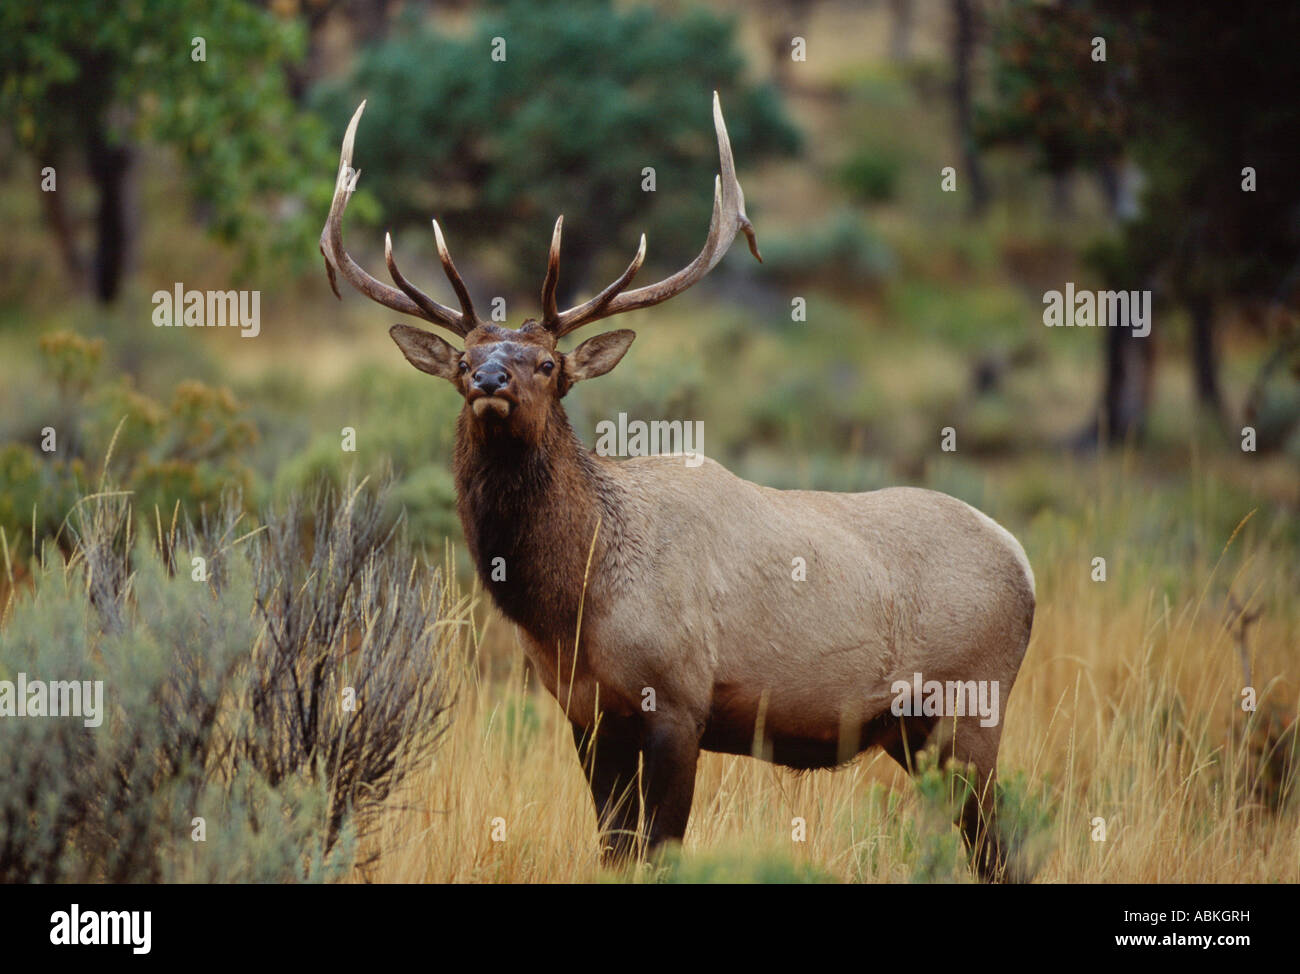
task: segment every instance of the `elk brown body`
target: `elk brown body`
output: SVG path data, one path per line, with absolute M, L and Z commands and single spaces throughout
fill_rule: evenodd
M 350 165 L 362 103 L 345 137 L 335 198 L 321 241 L 332 284 L 339 274 L 380 304 L 442 326 L 464 339 L 463 351 L 430 332 L 398 324 L 389 333 L 414 367 L 452 382 L 466 399 L 458 422 L 454 466 L 459 518 L 480 577 L 500 610 L 520 628 L 529 658 L 569 719 L 599 819 L 604 854 L 613 859 L 684 836 L 700 749 L 758 756 L 798 769 L 832 767 L 876 746 L 913 771 L 915 753 L 928 746 L 972 769 L 974 792 L 962 811 L 961 826 L 981 876 L 1003 878 L 1007 860 L 993 818 L 993 790 L 1002 719 L 986 724 L 970 714 L 895 713 L 895 685 L 922 673 L 926 681 L 992 681 L 1005 705 L 1028 644 L 1035 606 L 1034 577 L 1019 542 L 987 516 L 948 495 L 910 487 L 848 494 L 766 488 L 740 479 L 710 459 L 688 467 L 678 455 L 609 460 L 585 448 L 569 425 L 561 400 L 576 383 L 604 374 L 618 364 L 636 336 L 625 329 L 596 336 L 563 354 L 557 339 L 596 319 L 657 304 L 695 283 L 720 260 L 739 231 L 758 254 L 716 94 L 713 107 L 721 165 L 707 243 L 695 261 L 662 282 L 627 291 L 645 255 L 645 237 L 627 271 L 596 297 L 566 312 L 555 307 L 562 221 L 556 222 L 542 297 L 543 316 L 513 330 L 479 320 L 435 222 L 439 255 L 462 309 L 444 308 L 404 279 L 386 244 L 386 260 L 397 290 L 371 278 L 342 249 L 341 217 L 358 175 Z

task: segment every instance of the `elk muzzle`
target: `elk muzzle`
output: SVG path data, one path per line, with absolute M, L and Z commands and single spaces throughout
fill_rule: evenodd
M 510 374 L 504 366 L 494 362 L 490 362 L 473 371 L 473 388 L 487 396 L 494 396 L 498 390 L 507 386 L 510 380 Z
M 490 415 L 503 419 L 509 416 L 515 404 L 513 397 L 508 394 L 512 377 L 508 368 L 500 361 L 490 360 L 474 369 L 467 398 L 475 416 L 481 419 Z

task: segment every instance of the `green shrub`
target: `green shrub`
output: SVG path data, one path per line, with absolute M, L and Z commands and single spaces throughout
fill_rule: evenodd
M 852 197 L 860 202 L 870 203 L 885 202 L 893 199 L 897 196 L 899 178 L 902 168 L 902 161 L 896 154 L 877 148 L 868 149 L 864 148 L 852 154 L 840 169 L 839 180 Z
M 85 392 L 89 387 L 103 355 L 104 343 L 102 339 L 88 340 L 65 330 L 40 337 L 39 345 L 42 359 L 46 369 L 54 379 L 61 394 L 65 395 Z
M 868 223 L 851 210 L 841 210 L 820 224 L 791 237 L 777 237 L 764 245 L 764 260 L 767 273 L 793 280 L 822 282 L 829 284 L 847 281 L 858 287 L 881 281 L 893 275 L 897 268 L 897 260 L 891 247 Z
M 136 390 L 128 375 L 103 382 L 98 371 L 103 349 L 102 340 L 88 340 L 68 331 L 57 331 L 40 338 L 40 359 L 46 387 L 56 389 L 58 396 L 29 410 L 26 389 L 7 390 L 10 411 L 34 417 L 7 423 L 7 434 L 15 440 L 0 447 L 0 524 L 9 539 L 33 537 L 35 550 L 47 539 L 63 539 L 60 527 L 81 495 L 95 487 L 90 465 L 109 464 L 114 481 L 135 495 L 133 508 L 149 527 L 179 511 L 198 518 L 204 509 L 215 509 L 232 486 L 247 495 L 254 486 L 246 458 L 257 441 L 257 430 L 244 415 L 243 407 L 228 389 L 192 380 L 177 382 L 169 402 L 160 402 Z M 54 430 L 53 452 L 45 452 L 45 428 Z
M 772 853 L 756 856 L 752 850 L 699 853 L 683 856 L 678 849 L 665 855 L 660 872 L 655 876 L 656 882 L 667 884 L 814 884 L 835 882 L 834 877 L 812 864 L 798 862 L 784 855 Z
M 0 634 L 0 680 L 86 681 L 103 686 L 95 717 L 5 716 L 0 721 L 0 882 L 322 881 L 343 877 L 353 868 L 376 811 L 412 765 L 430 753 L 444 729 L 453 694 L 450 663 L 458 643 L 458 599 L 438 571 L 412 563 L 384 514 L 383 492 L 320 495 L 252 529 L 234 498 L 196 524 L 180 520 L 153 546 L 140 539 L 126 492 L 107 491 L 81 500 L 67 526 L 73 547 L 67 560 L 50 544 L 32 562 L 32 591 L 16 596 Z
M 910 835 L 906 857 L 913 862 L 912 882 L 970 882 L 974 880 L 965 843 L 955 825 L 967 800 L 974 795 L 975 778 L 952 759 L 941 769 L 934 751 L 928 748 L 918 754 L 918 773 L 914 778 L 921 805 L 920 828 Z M 1009 878 L 1018 882 L 1029 882 L 1040 868 L 1050 850 L 1053 824 L 1046 783 L 1033 788 L 1022 771 L 996 784 L 996 833 L 1004 854 Z

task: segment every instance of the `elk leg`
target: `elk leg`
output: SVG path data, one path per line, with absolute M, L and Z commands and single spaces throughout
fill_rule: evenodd
M 653 717 L 643 736 L 643 749 L 645 761 L 644 799 L 647 823 L 649 848 L 653 852 L 667 841 L 680 841 L 685 833 L 693 798 L 700 734 L 694 726 L 671 720 L 661 713 Z
M 1001 726 L 984 727 L 968 722 L 955 726 L 945 723 L 945 729 L 955 732 L 942 743 L 940 753 L 941 765 L 950 756 L 966 767 L 963 775 L 970 784 L 971 790 L 962 808 L 958 822 L 974 869 L 984 882 L 1001 882 L 1005 880 L 1008 866 L 1007 851 L 1001 841 L 996 819 L 996 768 L 1001 732 Z
M 598 820 L 602 862 L 608 865 L 618 865 L 630 859 L 636 850 L 638 822 L 641 803 L 637 780 L 639 749 L 634 736 L 604 729 L 598 732 L 573 724 L 572 728 L 579 759 L 590 788 Z
M 974 778 L 975 791 L 968 797 L 961 814 L 960 826 L 973 866 L 982 880 L 986 882 L 1002 882 L 1006 880 L 1008 862 L 1005 848 L 999 838 L 995 813 L 995 792 L 996 772 L 979 769 Z
M 995 816 L 996 762 L 1000 736 L 999 728 L 987 729 L 966 724 L 955 731 L 951 723 L 905 718 L 891 726 L 877 743 L 910 774 L 916 774 L 916 753 L 928 746 L 936 746 L 941 768 L 950 756 L 967 765 L 972 792 L 963 804 L 958 821 L 973 867 L 984 882 L 1001 882 L 1007 878 L 1008 854 L 999 837 Z
M 962 807 L 958 821 L 972 864 L 980 879 L 986 882 L 1000 882 L 1005 881 L 1008 863 L 1006 850 L 1001 842 L 996 821 L 996 766 L 1001 730 L 1000 726 L 984 727 L 966 721 L 955 727 L 952 722 L 944 721 L 937 726 L 938 736 L 932 735 L 931 744 L 938 744 L 940 767 L 951 757 L 964 766 L 963 777 L 969 783 L 971 790 Z

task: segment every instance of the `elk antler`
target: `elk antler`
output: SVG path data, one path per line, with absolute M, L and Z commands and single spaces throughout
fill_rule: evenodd
M 688 288 L 706 275 L 726 254 L 738 230 L 745 232 L 751 253 L 761 262 L 754 229 L 745 212 L 743 192 L 735 173 L 733 155 L 716 90 L 713 99 L 713 112 L 721 165 L 720 175 L 716 178 L 712 217 L 704 248 L 692 262 L 671 276 L 654 284 L 622 293 L 639 269 L 645 257 L 646 239 L 643 233 L 636 255 L 621 276 L 588 302 L 562 312 L 557 310 L 555 301 L 563 216 L 558 219 L 554 229 L 542 295 L 543 326 L 560 337 L 596 320 L 660 303 Z
M 341 298 L 336 278 L 339 273 L 359 292 L 390 309 L 426 320 L 463 337 L 481 323 L 475 314 L 467 288 L 455 268 L 436 220 L 433 225 L 438 253 L 444 269 L 458 297 L 462 310 L 457 312 L 436 302 L 408 281 L 397 268 L 392 252 L 391 236 L 385 233 L 385 262 L 399 291 L 375 279 L 354 262 L 342 245 L 342 216 L 357 183 L 360 172 L 351 166 L 355 136 L 359 121 L 366 105 L 363 100 L 349 123 L 342 146 L 339 172 L 329 214 L 321 235 L 320 244 L 331 286 L 336 296 Z

